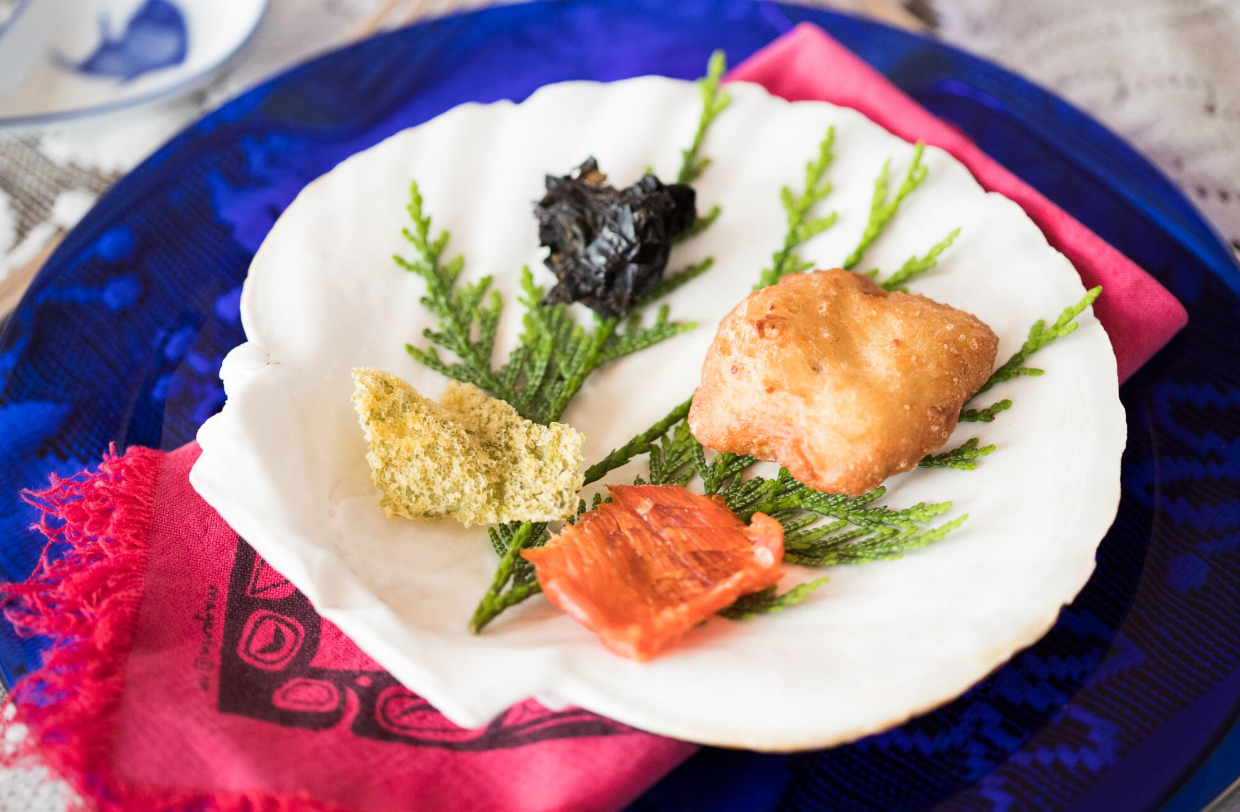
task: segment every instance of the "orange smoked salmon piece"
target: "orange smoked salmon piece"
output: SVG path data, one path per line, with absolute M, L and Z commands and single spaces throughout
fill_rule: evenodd
M 548 599 L 592 631 L 612 652 L 641 661 L 647 660 L 702 621 L 746 595 L 775 584 L 780 579 L 784 532 L 778 521 L 762 513 L 754 514 L 748 527 L 718 500 L 698 495 L 679 485 L 610 487 L 611 502 L 604 503 L 565 528 L 542 547 L 522 551 L 522 555 L 535 566 L 539 583 Z

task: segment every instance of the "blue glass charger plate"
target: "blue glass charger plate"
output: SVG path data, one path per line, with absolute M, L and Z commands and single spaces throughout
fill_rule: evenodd
M 523 98 L 544 83 L 572 79 L 612 80 L 647 73 L 693 79 L 719 46 L 735 64 L 801 20 L 817 23 L 1161 280 L 1189 308 L 1190 326 L 1121 390 L 1130 425 L 1119 517 L 1100 548 L 1096 575 L 1047 636 L 952 704 L 884 734 L 827 751 L 780 756 L 705 749 L 634 803 L 632 810 L 1042 811 L 1197 810 L 1240 772 L 1240 734 L 1229 733 L 1240 709 L 1240 336 L 1240 276 L 1231 253 L 1177 190 L 1151 165 L 1105 129 L 1064 102 L 991 64 L 920 36 L 824 11 L 750 0 L 586 0 L 502 7 L 440 20 L 378 37 L 306 64 L 224 106 L 184 132 L 116 186 L 66 239 L 36 280 L 0 338 L 0 577 L 22 580 L 36 562 L 41 540 L 28 529 L 35 516 L 16 491 L 89 466 L 112 444 L 177 448 L 225 401 L 216 373 L 223 354 L 243 339 L 237 301 L 250 258 L 281 211 L 304 185 L 347 156 L 463 102 Z M 7 684 L 36 666 L 46 640 L 21 640 L 0 624 L 0 672 Z M 805 702 L 814 702 L 813 674 L 805 675 Z

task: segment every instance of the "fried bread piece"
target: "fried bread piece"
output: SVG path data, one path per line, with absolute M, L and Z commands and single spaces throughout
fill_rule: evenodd
M 570 426 L 557 423 L 543 426 L 523 418 L 508 403 L 488 396 L 473 385 L 449 381 L 439 404 L 423 397 L 397 375 L 373 369 L 354 369 L 354 402 L 369 448 L 367 457 L 375 484 L 382 493 L 381 505 L 389 517 L 424 518 L 451 516 L 468 526 L 521 520 L 542 521 L 571 517 L 583 482 L 581 467 L 584 437 Z
M 706 447 L 779 462 L 804 484 L 819 490 L 856 496 L 868 492 L 891 475 L 912 469 L 923 456 L 940 448 L 955 428 L 962 405 L 981 387 L 992 371 L 999 339 L 977 317 L 918 295 L 887 292 L 866 276 L 838 269 L 790 275 L 774 285 L 751 293 L 722 322 L 706 356 L 689 417 L 694 436 Z
M 754 514 L 748 527 L 719 500 L 698 495 L 679 485 L 610 487 L 611 499 L 567 526 L 542 547 L 522 551 L 522 555 L 535 566 L 539 582 L 547 598 L 600 637 L 606 647 L 618 654 L 644 662 L 702 621 L 734 602 L 738 597 L 764 589 L 780 580 L 784 530 L 778 521 L 762 513 Z

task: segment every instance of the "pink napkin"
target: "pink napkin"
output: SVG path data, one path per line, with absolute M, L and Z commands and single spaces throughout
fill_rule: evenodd
M 693 746 L 638 731 L 577 709 L 551 711 L 529 699 L 479 730 L 460 729 L 395 680 L 313 610 L 308 600 L 265 562 L 190 487 L 187 474 L 201 451 L 192 443 L 170 454 L 140 447 L 28 498 L 41 509 L 50 553 L 27 583 L 12 588 L 7 615 L 22 633 L 50 636 L 56 643 L 42 670 L 21 680 L 14 690 L 18 718 L 31 729 L 30 752 L 105 810 L 206 812 L 210 810 L 352 810 L 356 812 L 618 810 L 693 751 Z
M 258 557 L 188 485 L 188 471 L 200 450 L 193 444 L 170 454 L 138 448 L 29 497 L 44 513 L 40 528 L 50 542 L 43 561 L 27 583 L 8 587 L 6 614 L 23 634 L 46 636 L 54 643 L 41 670 L 24 677 L 13 690 L 17 718 L 31 731 L 16 754 L 45 763 L 105 810 L 349 810 L 356 812 L 443 809 L 466 811 L 618 810 L 694 751 L 692 746 L 640 732 L 576 709 L 552 711 L 528 700 L 479 731 L 457 728 L 386 673 L 315 612 L 303 595 Z M 899 135 L 942 146 L 968 165 L 983 184 L 1020 202 L 1056 245 L 1075 262 L 1087 284 L 1103 283 L 1107 292 L 1096 308 L 1116 347 L 1121 377 L 1129 375 L 1185 323 L 1185 313 L 1176 301 L 1144 272 L 908 99 L 857 58 L 817 29 L 802 26 L 744 63 L 733 73 L 793 99 L 816 98 L 854 106 Z
M 738 66 L 728 78 L 759 83 L 773 93 L 790 100 L 821 100 L 857 109 L 885 128 L 909 141 L 921 140 L 949 152 L 969 169 L 982 186 L 1016 201 L 1043 231 L 1049 243 L 1073 262 L 1087 288 L 1103 284 L 1104 294 L 1094 303 L 1094 310 L 1109 335 L 1116 354 L 1120 382 L 1126 380 L 1174 336 L 1187 322 L 1186 310 L 1161 284 L 1106 242 L 980 150 L 962 134 L 921 107 L 870 66 L 816 26 L 803 23 Z

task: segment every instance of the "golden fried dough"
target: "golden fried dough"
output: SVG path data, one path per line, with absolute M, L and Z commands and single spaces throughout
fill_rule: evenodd
M 917 295 L 887 292 L 866 276 L 839 269 L 789 275 L 775 285 L 751 293 L 722 322 L 706 356 L 689 417 L 694 436 L 706 447 L 779 462 L 807 486 L 830 492 L 861 496 L 894 474 L 912 469 L 922 457 L 941 447 L 955 428 L 962 405 L 981 387 L 992 371 L 998 340 L 988 326 L 970 314 Z

